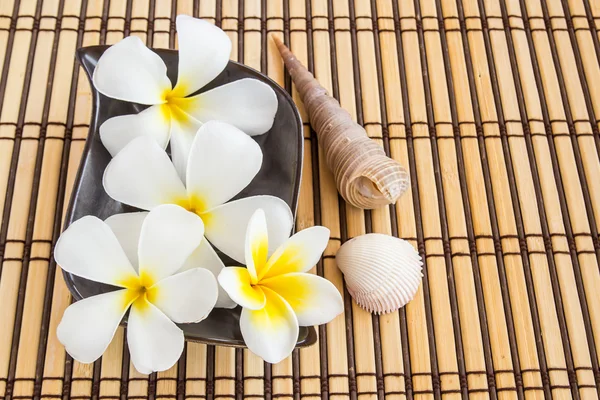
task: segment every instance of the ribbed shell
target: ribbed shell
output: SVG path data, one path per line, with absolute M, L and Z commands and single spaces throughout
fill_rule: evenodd
M 405 240 L 386 235 L 373 233 L 356 237 L 342 245 L 336 255 L 337 264 L 344 275 L 348 290 L 358 305 L 370 312 L 378 314 L 392 312 L 407 304 L 415 295 L 422 279 L 422 259 L 412 246 Z

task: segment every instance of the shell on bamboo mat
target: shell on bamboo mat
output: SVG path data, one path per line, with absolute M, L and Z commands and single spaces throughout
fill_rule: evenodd
M 373 233 L 356 237 L 343 244 L 336 254 L 337 265 L 344 275 L 348 291 L 358 305 L 370 312 L 378 314 L 393 312 L 408 303 L 415 295 L 422 279 L 422 261 L 420 256 L 414 248 L 405 240 L 382 234 Z

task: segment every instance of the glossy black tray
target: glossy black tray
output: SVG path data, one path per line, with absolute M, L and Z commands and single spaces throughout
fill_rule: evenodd
M 249 77 L 257 79 L 271 86 L 278 97 L 278 109 L 273 127 L 265 134 L 253 137 L 263 150 L 263 162 L 261 170 L 248 187 L 243 190 L 236 198 L 262 194 L 274 195 L 286 201 L 295 214 L 301 177 L 303 150 L 302 122 L 295 104 L 286 91 L 266 76 L 246 66 L 230 61 L 226 69 L 200 92 L 237 80 Z M 66 216 L 65 228 L 74 221 L 86 215 L 93 215 L 103 219 L 118 213 L 135 211 L 135 209 L 115 201 L 106 194 L 102 185 L 102 177 L 106 166 L 110 160 L 110 155 L 99 139 L 98 128 L 104 121 L 114 116 L 138 112 L 147 107 L 109 98 L 96 91 L 92 86 L 94 104 L 89 133 L 74 186 Z M 207 319 L 199 323 L 181 325 L 187 339 L 215 345 L 244 346 L 239 326 L 241 307 L 230 310 L 224 309 L 214 309 Z M 110 286 L 87 280 L 68 273 L 63 273 L 68 288 L 77 300 L 115 289 Z M 93 46 L 77 50 L 78 58 L 90 80 L 98 60 L 108 46 Z M 168 75 L 172 82 L 176 81 L 178 53 L 171 50 L 154 50 L 167 64 Z M 297 346 L 309 346 L 317 340 L 314 327 L 300 327 Z M 237 264 L 226 256 L 219 254 L 227 266 Z

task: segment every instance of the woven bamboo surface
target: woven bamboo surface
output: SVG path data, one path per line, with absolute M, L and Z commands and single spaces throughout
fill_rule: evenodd
M 207 0 L 9 0 L 0 0 L 0 396 L 9 399 L 242 398 L 459 399 L 593 399 L 600 394 L 600 130 L 600 1 L 594 0 Z M 168 371 L 148 376 L 138 374 L 130 363 L 122 327 L 101 360 L 89 366 L 71 360 L 55 337 L 56 327 L 71 298 L 51 254 L 58 235 L 88 131 L 92 104 L 89 83 L 74 59 L 75 48 L 115 42 L 127 35 L 137 35 L 151 47 L 175 47 L 174 16 L 180 13 L 202 17 L 224 28 L 233 41 L 232 58 L 262 71 L 294 93 L 270 35 L 279 35 L 375 140 L 411 170 L 412 186 L 396 206 L 365 213 L 344 203 L 338 195 L 311 128 L 305 123 L 305 156 L 297 229 L 321 223 L 332 231 L 331 242 L 317 271 L 335 283 L 345 296 L 345 313 L 319 331 L 319 343 L 295 353 L 279 365 L 269 365 L 244 350 L 188 343 L 181 361 Z M 424 281 L 415 299 L 401 311 L 378 317 L 361 310 L 348 296 L 333 256 L 343 241 L 366 232 L 381 232 L 409 239 L 424 257 Z

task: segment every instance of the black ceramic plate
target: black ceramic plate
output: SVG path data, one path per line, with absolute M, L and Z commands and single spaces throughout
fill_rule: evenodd
M 286 201 L 295 213 L 300 182 L 303 150 L 302 122 L 292 99 L 281 87 L 264 75 L 246 66 L 230 61 L 226 69 L 213 81 L 200 91 L 205 91 L 217 86 L 248 77 L 257 79 L 272 87 L 278 97 L 278 109 L 273 127 L 265 134 L 254 137 L 263 151 L 263 164 L 259 173 L 247 188 L 242 191 L 236 198 L 262 194 L 274 195 Z M 98 128 L 106 120 L 114 116 L 140 112 L 144 106 L 111 99 L 97 92 L 92 86 L 94 101 L 93 114 L 88 137 L 75 183 L 66 217 L 66 227 L 76 220 L 86 215 L 94 215 L 104 220 L 111 215 L 136 210 L 111 199 L 105 192 L 102 185 L 102 176 L 111 157 L 100 141 Z M 181 325 L 187 339 L 216 345 L 245 346 L 239 328 L 239 317 L 242 310 L 238 307 L 232 310 L 216 309 L 202 323 Z M 77 300 L 115 289 L 110 286 L 97 283 L 64 272 L 65 282 Z M 79 49 L 77 55 L 90 80 L 98 60 L 108 46 L 95 46 Z M 155 50 L 167 65 L 168 75 L 172 82 L 176 82 L 178 55 L 176 51 L 164 50 Z M 297 345 L 302 346 L 313 344 L 316 340 L 316 334 L 313 327 L 301 327 Z M 220 254 L 226 265 L 234 265 L 234 261 Z

